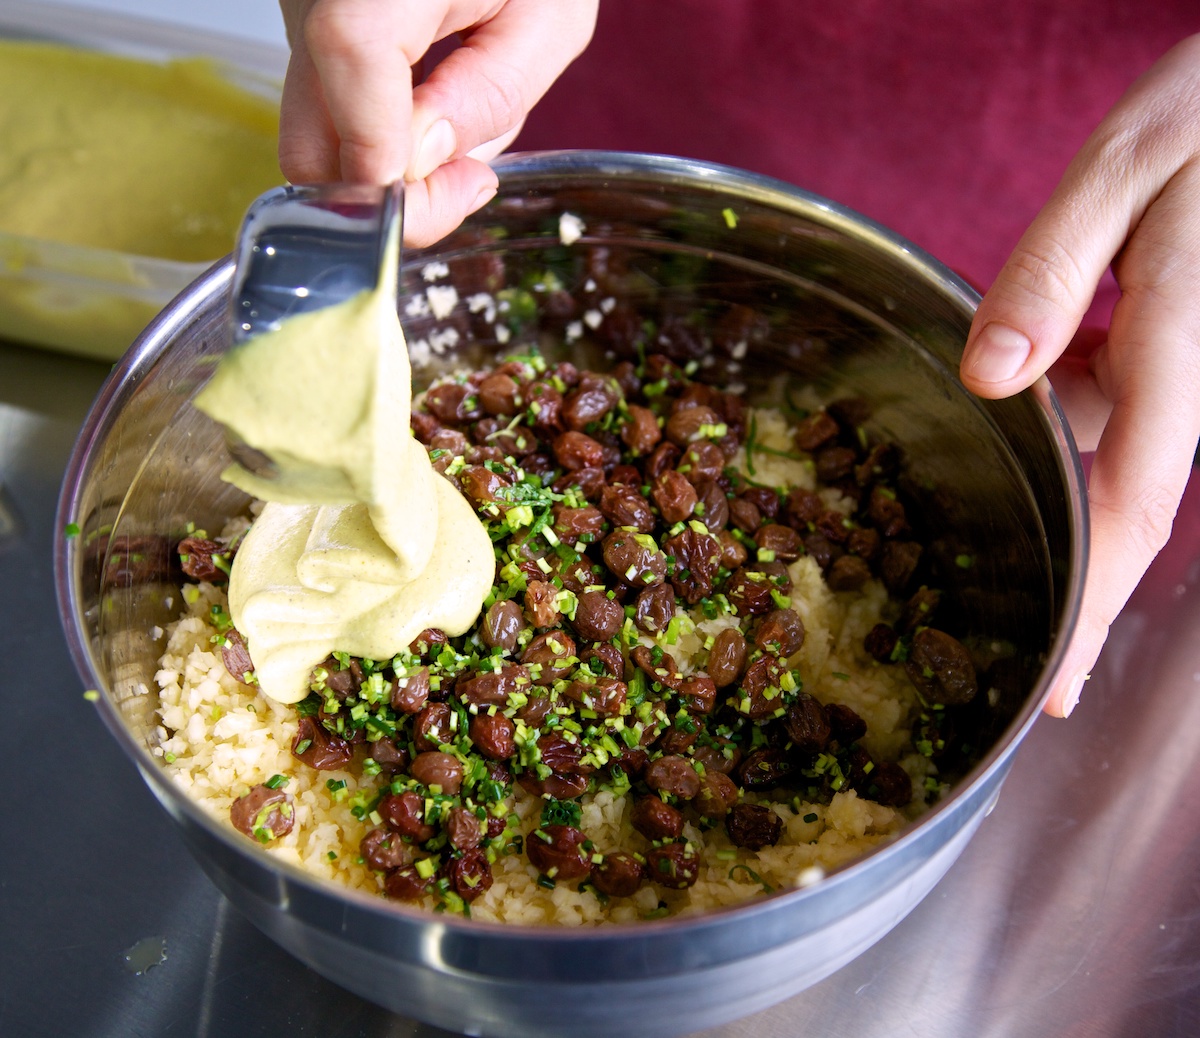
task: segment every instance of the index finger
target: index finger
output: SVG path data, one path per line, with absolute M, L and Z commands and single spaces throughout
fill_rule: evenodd
M 572 0 L 547 4 L 544 0 L 508 0 L 491 15 L 472 26 L 462 45 L 444 58 L 414 92 L 413 140 L 424 141 L 426 133 L 440 124 L 450 127 L 456 157 L 469 153 L 478 157 L 497 155 L 518 131 L 527 114 L 574 58 L 588 45 L 595 24 L 598 0 Z M 438 152 L 422 145 L 409 174 L 416 179 L 427 175 Z
M 339 177 L 349 182 L 386 183 L 401 179 L 410 157 L 412 102 L 411 68 L 438 37 L 446 4 L 397 2 L 393 0 L 316 0 L 303 26 L 304 45 L 317 72 L 327 111 L 338 141 Z

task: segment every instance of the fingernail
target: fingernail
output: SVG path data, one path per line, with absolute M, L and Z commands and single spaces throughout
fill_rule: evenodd
M 457 140 L 455 131 L 449 120 L 443 118 L 435 122 L 426 132 L 418 148 L 412 166 L 412 179 L 417 180 L 424 179 L 440 166 L 453 157 L 457 148 Z
M 1075 677 L 1067 688 L 1062 701 L 1062 711 L 1064 717 L 1068 717 L 1077 705 L 1080 699 L 1084 682 L 1090 678 L 1090 674 L 1082 674 Z
M 964 360 L 962 373 L 980 382 L 993 383 L 1005 382 L 1017 375 L 1031 353 L 1031 343 L 1023 333 L 1007 325 L 991 322 L 981 331 Z

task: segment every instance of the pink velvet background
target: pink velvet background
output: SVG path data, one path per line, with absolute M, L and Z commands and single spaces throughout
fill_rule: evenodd
M 535 110 L 517 143 L 518 148 L 600 148 L 661 152 L 722 162 L 781 178 L 855 209 L 899 232 L 949 265 L 981 289 L 987 286 L 1087 135 L 1129 84 L 1173 44 L 1200 28 L 1198 0 L 1082 0 L 985 2 L 962 0 L 601 0 L 599 24 L 592 45 Z

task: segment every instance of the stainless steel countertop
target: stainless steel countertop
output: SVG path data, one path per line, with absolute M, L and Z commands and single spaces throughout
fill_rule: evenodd
M 1172 539 L 1119 619 L 1076 713 L 1067 723 L 1041 718 L 1021 750 L 995 810 L 957 864 L 921 905 L 876 946 L 816 987 L 755 1016 L 705 1033 L 705 1037 L 885 1036 L 1192 1036 L 1200 1033 L 1200 474 L 1195 471 Z M 57 619 L 51 572 L 54 508 L 61 475 L 77 429 L 107 370 L 101 365 L 0 343 L 0 686 L 4 707 L 0 898 L 0 1034 L 12 1037 L 217 1035 L 223 1038 L 441 1035 L 446 1033 L 394 1016 L 330 984 L 282 951 L 238 915 L 194 864 L 170 823 L 84 697 Z M 138 974 L 126 953 L 162 943 L 166 960 Z

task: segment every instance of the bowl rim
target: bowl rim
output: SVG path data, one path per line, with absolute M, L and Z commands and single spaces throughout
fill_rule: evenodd
M 1055 451 L 1063 480 L 1071 545 L 1061 616 L 1033 690 L 997 740 L 947 796 L 874 847 L 827 872 L 811 885 L 790 887 L 697 913 L 652 920 L 578 927 L 489 921 L 450 915 L 392 901 L 318 877 L 289 862 L 280 861 L 228 830 L 168 778 L 157 759 L 128 732 L 95 665 L 75 604 L 74 578 L 78 570 L 79 540 L 61 534 L 74 519 L 94 449 L 114 415 L 170 345 L 174 335 L 191 320 L 189 305 L 229 290 L 234 270 L 231 255 L 211 265 L 157 315 L 113 368 L 89 410 L 70 455 L 59 494 L 53 555 L 55 588 L 60 618 L 75 668 L 88 688 L 101 690 L 98 706 L 103 720 L 161 802 L 171 815 L 178 811 L 237 856 L 283 876 L 315 896 L 353 905 L 382 919 L 419 925 L 431 922 L 482 938 L 522 937 L 554 942 L 594 944 L 698 931 L 725 923 L 733 915 L 748 921 L 784 902 L 803 902 L 820 897 L 905 853 L 918 839 L 984 787 L 1003 780 L 1016 749 L 1040 713 L 1050 690 L 1050 679 L 1064 659 L 1079 614 L 1088 550 L 1088 514 L 1083 465 L 1061 405 L 1045 375 L 1025 392 L 1034 400 Z M 811 219 L 819 218 L 835 229 L 869 239 L 880 248 L 917 269 L 972 315 L 980 295 L 948 267 L 898 234 L 843 205 L 783 181 L 722 164 L 667 155 L 609 151 L 574 150 L 511 153 L 494 161 L 503 196 L 505 186 L 548 175 L 559 179 L 605 175 L 621 178 L 647 177 L 760 201 Z M 429 261 L 423 250 L 409 250 L 403 265 Z

